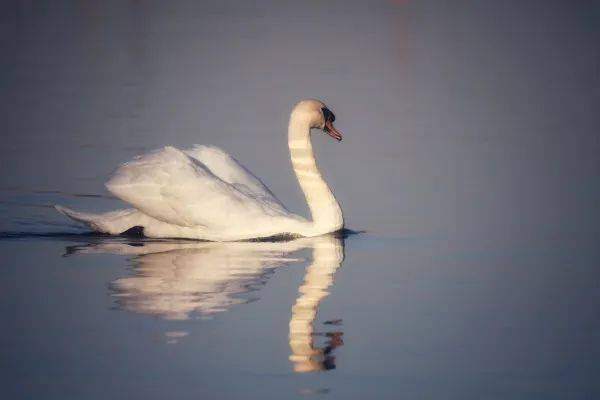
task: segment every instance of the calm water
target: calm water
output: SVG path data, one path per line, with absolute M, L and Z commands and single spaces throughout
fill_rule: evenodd
M 596 2 L 464 1 L 441 3 L 422 1 L 352 2 L 164 2 L 3 2 L 0 11 L 0 110 L 2 117 L 0 193 L 0 397 L 8 399 L 169 398 L 245 399 L 282 398 L 388 399 L 407 398 L 591 398 L 600 395 L 600 282 L 599 261 L 600 83 L 600 8 Z M 198 143 L 222 146 L 254 172 L 295 212 L 307 212 L 289 164 L 285 132 L 290 107 L 302 97 L 321 97 L 337 115 L 336 124 L 345 135 L 341 144 L 313 135 L 319 164 L 342 204 L 349 228 L 363 232 L 345 237 L 325 237 L 273 243 L 211 243 L 112 238 L 88 234 L 53 211 L 53 203 L 96 212 L 125 206 L 106 192 L 102 185 L 119 162 L 166 144 L 185 147 Z

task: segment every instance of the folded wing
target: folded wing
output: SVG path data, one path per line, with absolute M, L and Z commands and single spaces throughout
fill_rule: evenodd
M 202 226 L 214 229 L 222 229 L 232 226 L 243 226 L 260 222 L 265 217 L 284 216 L 290 214 L 264 185 L 246 169 L 225 153 L 217 149 L 199 146 L 186 152 L 172 147 L 168 147 L 140 156 L 118 168 L 106 185 L 109 191 L 144 213 L 166 223 L 187 227 Z
M 237 160 L 221 149 L 213 146 L 196 145 L 192 148 L 184 151 L 187 155 L 193 158 L 209 169 L 212 173 L 220 179 L 232 185 L 237 189 L 244 193 L 261 201 L 267 202 L 285 209 L 283 205 L 258 177 L 253 174 Z

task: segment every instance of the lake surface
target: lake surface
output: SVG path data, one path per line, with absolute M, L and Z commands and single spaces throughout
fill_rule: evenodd
M 312 398 L 350 399 L 445 398 L 585 399 L 600 396 L 600 233 L 599 227 L 600 110 L 600 8 L 596 3 L 464 1 L 443 4 L 425 1 L 351 2 L 167 2 L 4 2 L 0 11 L 1 78 L 0 217 L 0 397 L 4 399 L 157 399 L 168 398 L 251 399 Z M 63 218 L 52 207 L 54 203 L 89 212 L 126 207 L 102 187 L 116 166 L 138 154 L 167 145 L 213 144 L 227 150 L 262 179 L 291 210 L 306 215 L 307 209 L 292 172 L 286 147 L 287 118 L 294 103 L 304 97 L 321 97 L 336 114 L 336 125 L 345 135 L 340 145 L 323 135 L 312 135 L 319 165 L 341 203 L 351 234 L 278 242 L 211 243 L 97 236 Z

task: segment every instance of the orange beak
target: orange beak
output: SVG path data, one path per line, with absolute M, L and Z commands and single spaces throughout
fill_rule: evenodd
M 342 141 L 342 134 L 334 127 L 332 122 L 328 120 L 325 123 L 324 131 L 330 136 L 338 141 Z

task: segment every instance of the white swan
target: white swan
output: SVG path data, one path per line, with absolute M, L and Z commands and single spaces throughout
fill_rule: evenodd
M 199 146 L 183 151 L 169 146 L 139 157 L 120 166 L 106 185 L 109 191 L 136 208 L 96 214 L 78 212 L 56 205 L 56 209 L 74 220 L 84 223 L 95 231 L 111 234 L 120 234 L 134 227 L 142 227 L 145 236 L 156 238 L 188 238 L 215 241 L 233 241 L 284 235 L 311 237 L 340 230 L 344 224 L 341 208 L 317 167 L 310 139 L 311 128 L 320 128 L 338 141 L 342 141 L 342 135 L 333 125 L 336 116 L 319 100 L 310 99 L 300 101 L 292 110 L 288 130 L 288 142 L 293 168 L 312 214 L 312 222 L 288 211 L 266 186 L 235 159 L 218 148 L 206 146 Z

